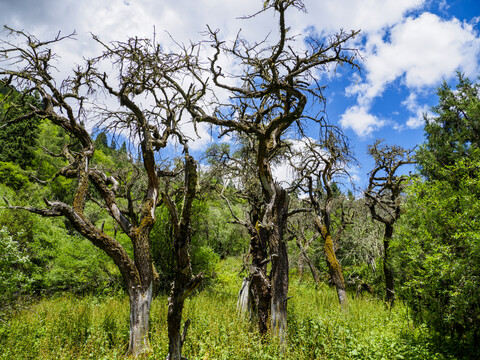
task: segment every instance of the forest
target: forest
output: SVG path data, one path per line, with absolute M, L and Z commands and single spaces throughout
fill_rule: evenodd
M 153 39 L 136 38 L 108 43 L 93 35 L 92 41 L 102 46 L 103 52 L 72 69 L 64 78 L 58 79 L 56 44 L 74 39 L 74 33 L 45 40 L 27 32 L 7 27 L 0 37 L 0 359 L 296 359 L 480 359 L 480 172 L 480 84 L 459 73 L 454 84 L 445 83 L 437 89 L 438 102 L 424 122 L 425 142 L 410 150 L 384 139 L 373 141 L 368 149 L 373 163 L 366 188 L 358 188 L 348 170 L 357 163 L 348 138 L 328 117 L 321 74 L 361 69 L 361 55 L 348 44 L 360 33 L 340 31 L 326 39 L 308 38 L 303 52 L 296 51 L 284 14 L 303 9 L 299 1 L 267 0 L 261 10 L 278 16 L 278 40 L 252 43 L 240 36 L 232 43 L 223 40 L 221 30 L 209 28 L 202 43 L 178 44 L 177 52 L 166 51 Z M 218 140 L 200 155 L 189 147 L 193 140 L 185 130 L 184 123 L 208 124 Z M 288 166 L 290 180 L 277 181 L 277 170 Z M 308 130 L 319 129 L 313 138 Z

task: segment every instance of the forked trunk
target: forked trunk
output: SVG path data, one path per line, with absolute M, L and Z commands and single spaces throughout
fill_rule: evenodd
M 130 297 L 130 331 L 128 351 L 126 355 L 136 357 L 141 354 L 149 352 L 150 348 L 148 335 L 149 331 L 149 317 L 152 299 L 153 284 L 151 283 L 149 287 L 144 292 L 139 288 L 134 288 L 130 290 L 129 299 Z

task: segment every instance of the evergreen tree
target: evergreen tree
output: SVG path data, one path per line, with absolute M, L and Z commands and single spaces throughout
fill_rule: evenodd
M 5 162 L 14 162 L 24 169 L 32 166 L 33 161 L 35 156 L 34 151 L 37 141 L 39 131 L 38 127 L 41 121 L 36 117 L 32 117 L 24 121 L 12 123 L 8 126 L 0 127 L 0 161 Z M 21 115 L 29 112 L 29 103 L 39 107 L 40 101 L 32 95 L 19 93 L 13 90 L 9 91 L 7 87 L 3 86 L 0 95 L 0 105 L 3 109 L 0 113 L 0 123 L 5 124 Z
M 420 173 L 429 179 L 445 179 L 445 169 L 468 157 L 472 157 L 474 150 L 480 148 L 480 85 L 459 74 L 455 90 L 445 82 L 438 90 L 439 104 L 432 109 L 436 116 L 430 119 L 426 119 L 425 128 L 426 143 L 418 150 L 417 155 Z
M 417 179 L 410 188 L 403 218 L 404 221 L 396 248 L 401 261 L 398 267 L 403 270 L 400 275 L 403 283 L 402 294 L 418 319 L 425 321 L 441 334 L 451 336 L 455 339 L 457 348 L 465 350 L 465 347 L 458 347 L 458 342 L 470 345 L 477 344 L 480 336 L 480 225 L 477 218 L 480 210 L 480 155 L 478 130 L 480 114 L 479 86 L 460 76 L 456 91 L 444 84 L 439 91 L 440 101 L 435 110 L 438 116 L 427 120 L 425 128 L 427 139 L 418 157 L 420 172 L 426 176 L 425 180 Z

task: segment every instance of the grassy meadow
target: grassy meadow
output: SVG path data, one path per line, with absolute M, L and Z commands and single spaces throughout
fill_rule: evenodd
M 188 359 L 360 359 L 451 359 L 455 357 L 440 353 L 425 327 L 415 326 L 409 318 L 407 309 L 400 303 L 392 310 L 386 309 L 381 300 L 366 297 L 354 299 L 350 296 L 348 311 L 344 312 L 339 307 L 335 291 L 324 284 L 316 288 L 312 282 L 306 281 L 300 283 L 293 273 L 291 280 L 289 306 L 289 333 L 288 346 L 283 356 L 277 343 L 270 338 L 262 338 L 248 321 L 239 319 L 236 313 L 236 296 L 242 279 L 237 276 L 241 263 L 235 259 L 228 259 L 219 263 L 217 270 L 218 277 L 215 284 L 187 300 L 183 319 L 190 318 L 191 322 L 183 352 Z M 8 319 L 0 324 L 0 359 L 120 359 L 126 351 L 129 331 L 129 306 L 127 296 L 78 298 L 68 295 L 62 295 L 43 299 L 18 310 Z M 166 321 L 167 309 L 167 295 L 156 298 L 152 304 L 150 337 L 152 352 L 144 358 L 153 359 L 165 359 L 168 348 Z

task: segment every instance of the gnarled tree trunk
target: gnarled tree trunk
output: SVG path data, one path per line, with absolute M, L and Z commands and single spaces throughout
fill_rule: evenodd
M 268 206 L 265 223 L 269 225 L 269 245 L 272 264 L 271 271 L 271 329 L 272 333 L 278 336 L 282 344 L 285 345 L 287 334 L 287 302 L 288 296 L 289 276 L 288 272 L 289 268 L 288 260 L 287 245 L 283 235 L 286 226 L 288 215 L 289 197 L 285 190 L 275 183 L 273 188 L 274 192 L 273 196 Z
M 149 327 L 149 318 L 153 292 L 153 283 L 151 283 L 145 290 L 140 287 L 134 287 L 129 289 L 130 311 L 130 329 L 129 344 L 126 356 L 136 356 L 150 351 L 149 338 L 148 339 Z
M 251 235 L 250 246 L 250 254 L 252 258 L 252 262 L 250 270 L 250 290 L 252 298 L 252 303 L 254 312 L 258 325 L 259 332 L 263 335 L 267 333 L 268 329 L 268 323 L 270 311 L 271 291 L 271 286 L 270 279 L 267 274 L 267 265 L 268 261 L 267 256 L 267 231 L 263 228 L 259 226 L 258 215 L 256 212 L 251 218 L 255 222 L 255 226 L 250 226 L 249 231 Z

